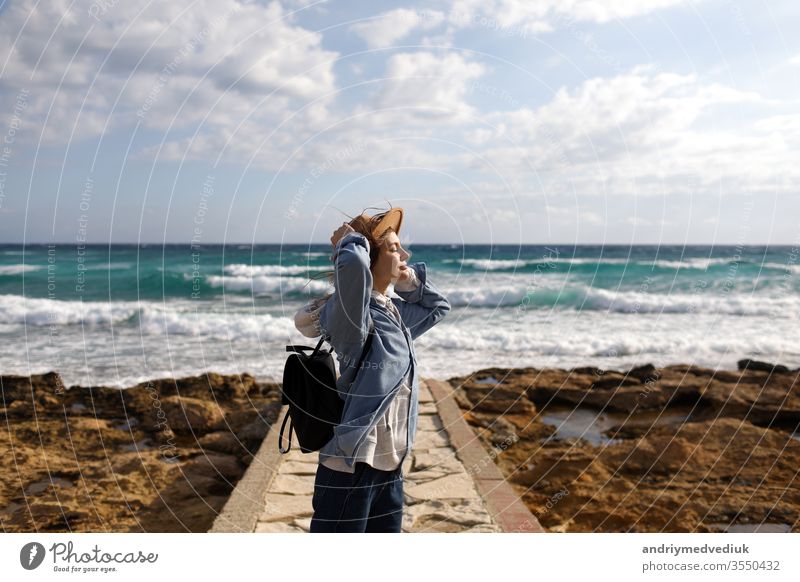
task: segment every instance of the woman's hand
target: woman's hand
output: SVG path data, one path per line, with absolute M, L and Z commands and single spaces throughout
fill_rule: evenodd
M 333 247 L 334 251 L 338 242 L 345 236 L 350 233 L 357 232 L 347 223 L 343 223 L 333 234 L 330 239 Z M 335 263 L 336 257 L 335 251 L 331 256 L 331 261 Z
M 330 240 L 331 240 L 332 246 L 335 248 L 339 240 L 348 234 L 356 231 L 347 223 L 343 223 L 333 234 Z
M 397 280 L 397 283 L 402 283 L 410 281 L 415 278 L 415 272 L 411 268 L 407 266 L 400 266 L 400 275 Z
M 402 292 L 407 292 L 412 291 L 420 284 L 416 274 L 415 270 L 406 265 L 400 267 L 400 274 L 394 285 L 394 290 Z

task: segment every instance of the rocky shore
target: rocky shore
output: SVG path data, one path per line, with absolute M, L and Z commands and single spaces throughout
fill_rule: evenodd
M 744 360 L 739 371 L 717 371 L 684 364 L 660 368 L 648 365 L 621 372 L 587 367 L 568 370 L 490 368 L 449 380 L 464 416 L 509 482 L 545 528 L 553 532 L 686 531 L 800 531 L 800 397 L 797 370 Z M 1 376 L 0 449 L 6 466 L 0 475 L 0 525 L 4 532 L 130 531 L 139 532 L 207 532 L 281 410 L 279 384 L 258 382 L 250 375 L 223 376 L 211 373 L 190 378 L 153 380 L 130 388 L 64 386 L 57 373 L 29 377 Z
M 483 369 L 468 376 L 449 379 L 464 415 L 513 487 L 544 526 L 554 532 L 689 532 L 744 531 L 800 531 L 800 442 L 797 431 L 800 426 L 799 371 L 743 359 L 737 371 L 716 371 L 684 364 L 660 368 L 648 365 L 622 372 L 595 368 L 557 369 Z
M 0 376 L 3 399 L 0 403 L 0 450 L 5 466 L 0 476 L 0 525 L 3 532 L 206 532 L 259 447 L 271 424 L 276 421 L 280 407 L 279 384 L 259 383 L 250 375 L 223 376 L 211 373 L 196 377 L 154 380 L 124 389 L 101 387 L 65 387 L 56 372 L 29 377 Z

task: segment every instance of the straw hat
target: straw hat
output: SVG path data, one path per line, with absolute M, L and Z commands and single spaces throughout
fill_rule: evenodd
M 403 209 L 399 207 L 394 207 L 385 213 L 376 225 L 372 227 L 371 233 L 374 239 L 378 239 L 388 228 L 392 228 L 395 233 L 399 235 L 403 217 Z M 375 217 L 366 214 L 362 214 L 351 221 L 351 227 L 359 223 L 363 224 L 367 226 L 374 221 Z

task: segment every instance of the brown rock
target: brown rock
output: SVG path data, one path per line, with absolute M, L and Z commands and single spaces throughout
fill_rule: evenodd
M 167 422 L 171 430 L 178 434 L 204 434 L 221 427 L 224 422 L 224 413 L 217 404 L 196 398 L 173 396 L 162 398 L 162 407 L 166 415 Z M 159 419 L 155 415 L 149 419 L 149 423 L 154 426 Z
M 205 463 L 196 459 L 201 452 L 198 441 L 221 421 L 224 415 L 237 416 L 245 428 L 261 411 L 270 414 L 276 399 L 268 384 L 262 397 L 262 388 L 246 376 L 207 376 L 177 381 L 169 379 L 146 382 L 132 388 L 62 386 L 57 374 L 25 377 L 0 376 L 0 381 L 8 407 L 2 411 L 7 430 L 0 432 L 0 450 L 8 452 L 6 460 L 15 471 L 0 476 L 0 519 L 6 532 L 60 531 L 205 531 L 210 527 L 243 469 L 226 454 Z M 176 385 L 198 396 L 182 398 L 177 392 Z M 244 449 L 236 452 L 249 461 L 250 452 Z M 252 437 L 258 437 L 256 427 L 249 427 Z M 187 431 L 173 432 L 172 427 Z
M 249 373 L 236 376 L 225 376 L 211 372 L 203 375 L 176 379 L 170 378 L 154 380 L 139 384 L 138 388 L 156 391 L 160 397 L 176 396 L 196 398 L 208 400 L 213 402 L 247 398 L 249 393 L 259 394 L 260 390 L 254 378 Z
M 526 387 L 514 384 L 508 385 L 503 384 L 497 385 L 491 385 L 470 383 L 465 385 L 461 388 L 475 411 L 521 414 L 535 414 L 536 408 L 527 398 Z
M 800 421 L 797 374 L 760 371 L 719 371 L 683 365 L 654 369 L 647 365 L 629 371 L 627 379 L 638 378 L 640 386 L 619 381 L 626 373 L 587 368 L 538 370 L 514 375 L 515 388 L 524 384 L 540 411 L 557 404 L 570 404 L 575 408 L 622 412 L 619 423 L 606 433 L 618 440 L 596 447 L 585 441 L 526 438 L 554 428 L 539 421 L 538 415 L 508 414 L 478 408 L 470 397 L 464 415 L 488 451 L 510 423 L 521 438 L 512 447 L 494 457 L 496 464 L 542 524 L 554 531 L 653 531 L 676 532 L 711 531 L 721 523 L 769 524 L 796 529 L 800 519 L 800 482 L 795 461 L 800 457 L 800 440 L 791 436 Z M 464 396 L 493 385 L 476 385 L 467 377 L 455 379 L 464 387 Z M 597 378 L 617 383 L 598 390 Z M 504 378 L 503 371 L 493 371 L 494 378 Z M 500 387 L 508 390 L 505 379 Z
M 244 470 L 236 456 L 216 453 L 208 453 L 196 457 L 184 463 L 183 469 L 186 474 L 194 473 L 217 478 L 222 478 L 230 480 L 235 480 L 241 477 Z
M 228 431 L 216 431 L 207 434 L 201 437 L 198 442 L 202 449 L 206 451 L 214 451 L 231 454 L 238 452 L 243 446 L 237 436 Z
M 620 469 L 632 473 L 643 475 L 653 472 L 662 473 L 669 473 L 679 469 L 689 460 L 693 450 L 693 445 L 682 439 L 658 437 L 649 437 L 637 442 L 631 450 L 620 451 L 618 455 L 610 453 L 603 458 L 611 465 L 616 465 L 615 461 L 620 462 Z
M 0 380 L 6 405 L 14 401 L 25 401 L 30 402 L 44 394 L 56 395 L 65 392 L 66 388 L 59 374 L 52 372 L 41 375 L 21 376 L 1 376 Z
M 767 372 L 772 373 L 789 373 L 791 372 L 789 368 L 783 365 L 772 364 L 767 362 L 758 361 L 749 359 L 742 359 L 737 362 L 737 366 L 740 371 L 745 370 L 750 370 Z
M 612 390 L 626 386 L 634 386 L 638 387 L 641 383 L 638 378 L 614 371 L 605 371 L 602 375 L 597 377 L 590 385 L 590 389 L 597 390 Z
M 251 407 L 243 407 L 243 408 L 230 411 L 230 412 L 225 415 L 224 424 L 224 428 L 234 433 L 238 434 L 242 431 L 244 427 L 251 423 L 258 418 L 258 411 Z
M 641 366 L 632 368 L 628 373 L 628 375 L 637 379 L 642 383 L 654 382 L 660 378 L 661 373 L 653 364 L 648 364 Z
M 239 431 L 238 435 L 241 440 L 247 442 L 261 442 L 265 437 L 270 429 L 270 425 L 261 419 L 257 419 L 246 425 Z

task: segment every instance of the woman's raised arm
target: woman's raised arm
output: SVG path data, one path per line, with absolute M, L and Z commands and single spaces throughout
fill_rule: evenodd
M 410 266 L 415 272 L 415 280 L 406 285 L 395 285 L 395 292 L 403 299 L 391 298 L 393 302 L 397 307 L 403 321 L 411 333 L 414 340 L 438 323 L 451 309 L 450 301 L 427 280 L 426 263 L 418 262 Z
M 369 243 L 366 237 L 345 224 L 336 231 L 331 239 L 334 246 L 333 256 L 335 264 L 334 284 L 336 291 L 321 309 L 319 322 L 321 327 L 331 339 L 334 346 L 350 343 L 362 343 L 366 341 L 369 328 L 369 303 L 373 281 L 370 269 Z

